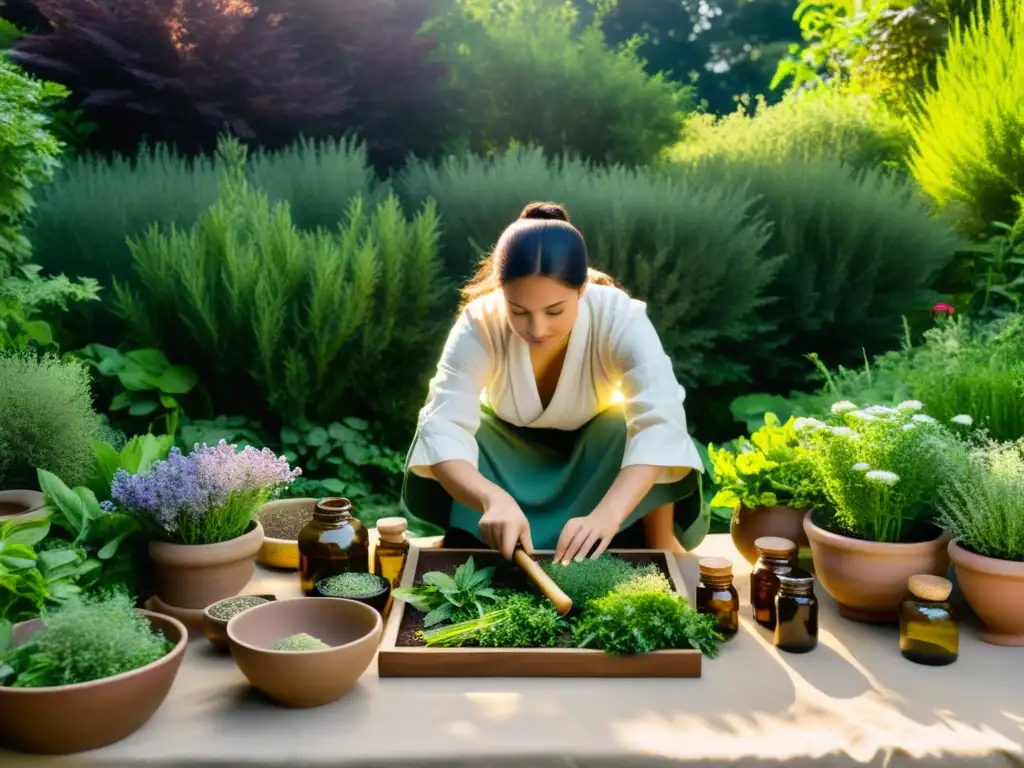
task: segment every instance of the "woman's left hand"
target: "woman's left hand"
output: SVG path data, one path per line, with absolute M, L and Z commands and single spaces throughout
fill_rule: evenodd
M 596 559 L 603 553 L 619 530 L 619 522 L 610 514 L 599 509 L 586 516 L 571 518 L 564 526 L 556 546 L 553 562 L 567 565 L 574 559 L 582 561 L 592 549 L 591 559 Z

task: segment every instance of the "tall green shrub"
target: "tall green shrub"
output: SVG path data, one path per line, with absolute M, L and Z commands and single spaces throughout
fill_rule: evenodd
M 1024 193 L 1024 4 L 1016 0 L 995 0 L 979 5 L 968 25 L 955 24 L 950 35 L 948 52 L 937 68 L 935 85 L 925 90 L 912 126 L 913 146 L 909 166 L 920 185 L 939 207 L 955 213 L 965 231 L 982 235 L 993 221 L 1013 222 L 1016 211 L 1013 195 Z
M 709 115 L 697 115 L 687 121 L 684 139 L 670 149 L 668 159 L 674 162 L 689 163 L 711 159 L 734 160 L 789 157 L 811 160 L 824 156 L 838 156 L 851 168 L 866 169 L 883 165 L 902 168 L 909 146 L 909 135 L 906 125 L 879 103 L 864 95 L 845 94 L 836 90 L 822 88 L 790 95 L 785 101 L 770 106 L 760 99 L 750 110 L 742 106 L 733 114 L 720 118 Z
M 282 421 L 300 418 L 328 421 L 343 415 L 409 416 L 404 393 L 425 382 L 437 334 L 433 309 L 441 288 L 436 266 L 438 219 L 432 203 L 408 221 L 394 195 L 374 207 L 358 196 L 350 200 L 340 226 L 308 233 L 297 229 L 287 202 L 272 203 L 270 196 L 246 180 L 244 173 L 245 152 L 235 141 L 224 142 L 221 197 L 189 228 L 153 226 L 130 242 L 139 284 L 137 289 L 118 283 L 115 288 L 117 309 L 138 339 L 194 366 L 222 412 L 269 413 Z
M 933 278 L 951 259 L 962 242 L 946 221 L 932 217 L 908 180 L 889 176 L 879 169 L 852 173 L 835 158 L 822 157 L 812 162 L 785 156 L 779 160 L 715 161 L 694 165 L 682 175 L 747 190 L 756 199 L 755 208 L 772 223 L 772 237 L 766 252 L 785 254 L 785 262 L 766 292 L 778 299 L 764 311 L 774 327 L 755 345 L 737 345 L 727 351 L 747 361 L 756 371 L 758 384 L 790 386 L 807 368 L 803 355 L 815 351 L 831 364 L 857 364 L 865 349 L 869 354 L 888 350 L 898 343 L 901 317 L 916 310 L 925 312 L 935 297 L 928 289 Z
M 479 152 L 501 151 L 514 143 L 539 145 L 549 152 L 577 154 L 589 160 L 631 163 L 647 163 L 678 138 L 683 114 L 693 100 L 689 90 L 658 76 L 648 75 L 632 41 L 616 49 L 609 48 L 598 20 L 579 31 L 578 12 L 573 3 L 562 0 L 519 0 L 510 3 L 491 0 L 449 0 L 447 10 L 429 28 L 441 40 L 440 55 L 450 66 L 450 82 L 461 103 L 461 116 L 472 150 Z
M 40 357 L 29 352 L 13 353 L 0 353 L 0 488 L 38 488 L 36 469 L 45 469 L 59 476 L 69 486 L 85 484 L 93 468 L 92 440 L 99 435 L 100 421 L 93 408 L 89 372 L 82 363 L 48 354 Z
M 435 199 L 444 224 L 443 248 L 450 273 L 465 279 L 508 223 L 515 219 L 525 202 L 550 198 L 566 205 L 573 220 L 585 235 L 593 266 L 606 271 L 649 306 L 649 312 L 686 386 L 736 381 L 750 374 L 747 361 L 721 353 L 724 343 L 741 340 L 755 347 L 762 332 L 765 290 L 780 266 L 764 249 L 770 233 L 763 217 L 752 210 L 752 202 L 742 185 L 722 185 L 711 179 L 674 179 L 649 171 L 617 167 L 595 170 L 576 160 L 547 161 L 539 150 L 512 150 L 489 159 L 466 155 L 436 166 L 413 163 L 395 183 L 410 207 Z

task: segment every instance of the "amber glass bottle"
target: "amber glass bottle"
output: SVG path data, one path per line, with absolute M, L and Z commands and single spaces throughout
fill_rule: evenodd
M 316 504 L 312 520 L 300 531 L 298 538 L 301 588 L 308 597 L 313 594 L 315 584 L 320 580 L 343 572 L 369 572 L 369 535 L 364 525 L 352 515 L 352 504 L 347 498 L 324 498 Z
M 952 583 L 944 578 L 928 575 L 916 575 L 910 577 L 908 585 L 911 596 L 901 603 L 899 622 L 901 652 L 904 657 L 916 663 L 933 666 L 943 666 L 955 662 L 958 657 L 959 633 L 957 624 L 948 600 L 952 590 Z
M 751 573 L 750 590 L 753 617 L 762 626 L 768 629 L 775 629 L 775 599 L 779 586 L 778 575 L 792 570 L 792 562 L 797 548 L 795 543 L 787 539 L 779 537 L 761 537 L 754 542 L 758 556 Z
M 733 582 L 732 563 L 727 558 L 712 557 L 699 560 L 700 578 L 696 591 L 696 608 L 699 613 L 711 615 L 716 619 L 718 631 L 728 640 L 737 634 L 739 623 L 739 598 Z
M 389 582 L 392 591 L 399 586 L 410 546 L 406 536 L 408 524 L 406 518 L 396 517 L 378 519 L 376 526 L 378 540 L 374 550 L 374 572 Z M 390 610 L 392 599 L 390 594 L 384 611 L 385 615 Z
M 813 590 L 814 578 L 810 573 L 799 569 L 790 569 L 787 573 L 778 573 L 779 589 L 775 599 L 777 620 L 774 631 L 774 645 L 783 651 L 794 653 L 805 653 L 815 649 L 818 641 L 818 603 Z

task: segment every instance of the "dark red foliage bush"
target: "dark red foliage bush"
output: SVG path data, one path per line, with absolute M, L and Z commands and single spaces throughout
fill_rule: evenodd
M 219 133 L 226 131 L 265 148 L 278 148 L 301 135 L 315 137 L 358 132 L 377 161 L 392 162 L 410 151 L 420 151 L 444 125 L 438 83 L 445 70 L 430 60 L 433 42 L 418 35 L 429 0 L 345 0 L 24 0 L 48 25 L 18 40 L 12 56 L 30 72 L 68 86 L 73 93 L 72 107 L 80 107 L 100 128 L 88 138 L 91 150 L 133 154 L 140 141 L 167 142 L 188 153 L 213 151 Z

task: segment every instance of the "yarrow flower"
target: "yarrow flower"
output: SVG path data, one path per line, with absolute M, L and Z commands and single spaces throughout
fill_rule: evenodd
M 117 505 L 154 524 L 165 533 L 174 534 L 182 530 L 198 531 L 211 521 L 212 513 L 237 500 L 248 506 L 240 511 L 251 514 L 262 500 L 278 489 L 293 482 L 302 472 L 299 468 L 291 469 L 286 459 L 277 457 L 268 449 L 258 450 L 248 445 L 241 451 L 222 440 L 217 446 L 196 445 L 191 453 L 184 456 L 176 446 L 172 448 L 166 460 L 157 460 L 145 474 L 133 475 L 122 469 L 115 474 L 111 488 L 111 498 Z M 251 520 L 238 521 L 244 528 Z
M 912 421 L 919 423 L 934 424 L 938 421 L 933 417 L 925 414 L 921 414 L 917 413 L 912 417 Z
M 851 428 L 843 426 L 834 426 L 830 427 L 830 431 L 834 436 L 848 437 L 853 435 L 853 431 Z
M 900 478 L 896 473 L 882 470 L 870 470 L 865 475 L 865 479 L 871 482 L 882 484 L 887 486 L 891 486 L 898 482 Z
M 951 418 L 950 421 L 953 423 L 964 426 L 971 426 L 973 423 L 973 419 L 970 415 L 964 414 L 960 414 Z
M 850 467 L 854 471 L 863 471 L 865 472 L 871 469 L 870 464 L 863 462 L 859 462 Z
M 815 430 L 820 429 L 826 426 L 823 422 L 814 418 L 804 417 L 800 417 L 794 420 L 793 427 L 796 431 Z
M 897 407 L 897 410 L 902 411 L 919 411 L 923 409 L 923 403 L 916 400 L 909 400 L 901 402 Z
M 850 411 L 857 410 L 857 406 L 850 401 L 845 400 L 834 403 L 831 407 L 830 410 L 833 415 L 838 415 Z

